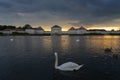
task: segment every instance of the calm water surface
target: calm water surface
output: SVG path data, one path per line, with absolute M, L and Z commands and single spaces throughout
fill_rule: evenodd
M 0 80 L 120 80 L 120 36 L 3 36 L 1 37 L 0 38 Z M 72 61 L 77 63 L 80 64 L 84 64 L 84 65 L 79 71 L 75 72 L 68 72 L 58 71 L 54 69 L 54 52 L 58 52 L 59 58 L 59 64 L 61 64 L 68 61 Z M 106 48 L 111 48 L 112 46 L 112 52 L 104 52 L 105 47 Z M 11 38 L 15 39 L 11 42 L 10 40 Z M 75 40 L 79 39 L 79 41 L 78 42 Z

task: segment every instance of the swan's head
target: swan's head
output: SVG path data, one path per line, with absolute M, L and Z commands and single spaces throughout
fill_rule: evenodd
M 57 55 L 57 52 L 55 52 L 54 55 Z

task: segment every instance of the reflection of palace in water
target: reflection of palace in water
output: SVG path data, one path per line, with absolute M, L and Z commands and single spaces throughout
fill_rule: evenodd
M 62 50 L 63 52 L 67 52 L 69 48 L 70 45 L 69 40 L 69 36 L 51 36 L 51 46 L 53 49 L 53 51 L 59 50 Z M 58 51 L 58 52 L 59 52 L 60 51 Z

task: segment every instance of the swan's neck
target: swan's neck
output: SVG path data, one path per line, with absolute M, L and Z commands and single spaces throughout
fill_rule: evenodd
M 58 55 L 55 55 L 55 67 L 57 70 L 58 64 Z

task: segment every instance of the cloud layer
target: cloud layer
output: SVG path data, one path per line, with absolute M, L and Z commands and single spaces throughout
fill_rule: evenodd
M 116 24 L 120 23 L 119 22 L 118 20 L 120 19 L 120 9 L 119 11 L 120 5 L 120 1 L 118 0 L 2 0 L 0 2 L 0 19 L 1 23 L 17 23 L 15 24 L 22 22 L 20 23 L 24 23 L 23 24 L 28 22 L 29 23 L 38 24 L 36 23 L 42 22 L 41 24 L 46 22 L 50 23 L 50 21 L 54 22 L 54 23 L 59 21 L 60 22 L 68 21 L 67 25 L 68 24 L 70 24 L 75 26 L 86 25 L 103 24 L 113 22 Z M 117 19 L 117 23 L 116 21 Z

